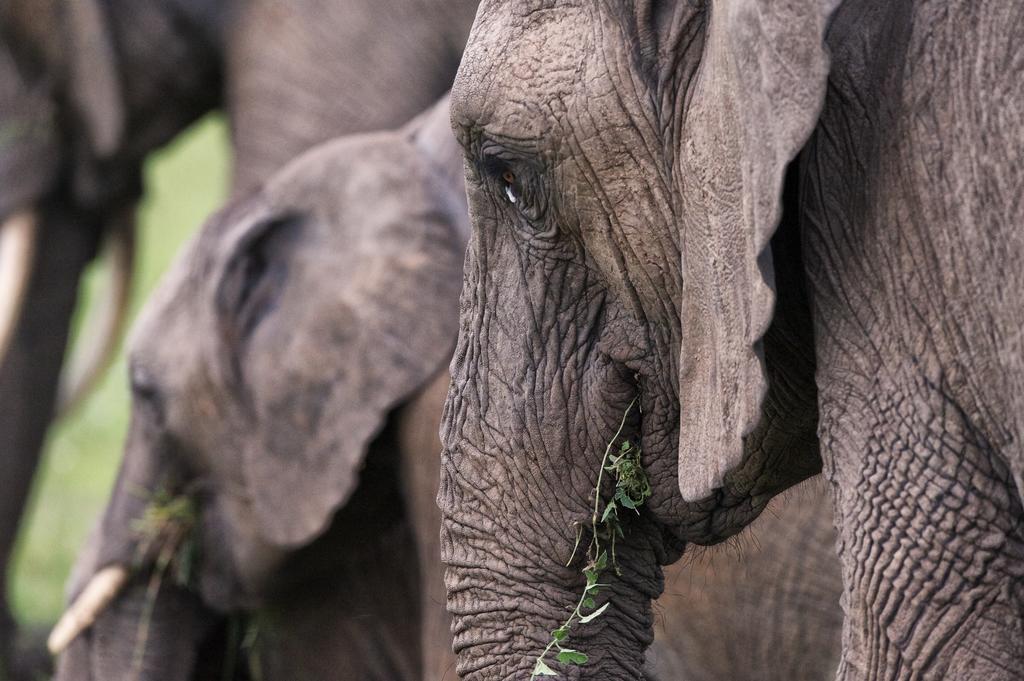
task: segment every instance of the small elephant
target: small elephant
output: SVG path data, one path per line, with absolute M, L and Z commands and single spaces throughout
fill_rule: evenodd
M 624 2 L 484 0 L 452 91 L 452 118 L 465 153 L 473 230 L 468 250 L 459 335 L 442 429 L 442 544 L 460 674 L 468 681 L 508 681 L 542 674 L 603 681 L 635 680 L 652 634 L 652 600 L 663 590 L 662 570 L 690 545 L 720 543 L 752 522 L 773 496 L 822 470 L 831 486 L 843 579 L 843 648 L 836 676 L 842 681 L 941 679 L 1008 681 L 1024 676 L 1024 200 L 1024 47 L 1024 4 L 917 0 L 632 0 Z M 535 661 L 571 602 L 599 572 L 604 585 L 563 643 L 575 651 L 540 668 Z M 517 607 L 523 596 L 545 595 L 530 613 Z M 605 558 L 614 547 L 618 570 Z
M 0 575 L 5 572 L 47 428 L 55 411 L 65 414 L 99 376 L 117 343 L 130 288 L 135 207 L 143 193 L 142 166 L 147 156 L 212 109 L 223 108 L 232 128 L 234 194 L 247 191 L 304 150 L 339 135 L 398 127 L 437 100 L 450 87 L 476 7 L 476 0 L 5 0 L 0 5 L 0 405 Z M 112 258 L 114 277 L 92 331 L 66 364 L 63 359 L 81 273 L 103 243 Z M 0 668 L 4 667 L 11 628 L 5 589 L 0 589 Z
M 451 133 L 446 99 L 399 131 L 348 137 L 315 148 L 272 177 L 263 188 L 220 211 L 193 239 L 146 306 L 132 334 L 130 358 L 132 417 L 121 471 L 107 508 L 78 563 L 70 590 L 73 603 L 50 639 L 57 650 L 71 643 L 58 662 L 59 681 L 226 678 L 250 666 L 256 679 L 438 680 L 453 666 L 438 547 L 439 513 L 435 502 L 439 461 L 437 425 L 448 383 L 446 365 L 454 345 L 462 261 L 469 230 L 459 151 Z

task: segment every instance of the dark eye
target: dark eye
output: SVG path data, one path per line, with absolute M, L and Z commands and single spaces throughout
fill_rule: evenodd
M 517 179 L 515 173 L 507 169 L 502 172 L 501 177 L 504 184 L 504 192 L 507 199 L 511 204 L 515 205 L 519 203 L 520 199 L 520 189 L 517 184 Z
M 526 222 L 532 232 L 536 234 L 543 230 L 542 222 L 546 211 L 546 194 L 542 174 L 526 162 L 514 163 L 496 155 L 491 155 L 484 158 L 483 168 L 495 184 L 498 195 Z
M 152 373 L 141 364 L 133 361 L 130 366 L 130 385 L 133 401 L 140 407 L 151 410 L 157 417 L 162 417 L 162 395 L 156 380 Z

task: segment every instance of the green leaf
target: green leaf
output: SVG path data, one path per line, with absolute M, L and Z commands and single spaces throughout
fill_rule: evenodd
M 568 629 L 564 626 L 557 629 L 552 632 L 552 636 L 556 642 L 561 642 L 565 640 L 568 636 Z
M 564 664 L 581 665 L 586 663 L 589 658 L 585 653 L 570 649 L 564 649 L 557 654 L 558 661 Z
M 595 619 L 601 615 L 610 606 L 610 600 L 593 612 L 585 616 L 581 616 L 580 623 L 583 624 L 587 623 Z
M 540 676 L 557 676 L 558 674 L 547 665 L 541 657 L 536 662 L 536 663 L 531 675 L 531 679 Z
M 609 517 L 613 512 L 617 518 L 617 506 L 614 500 L 607 504 L 601 517 L 600 522 L 604 523 L 608 521 Z
M 593 608 L 596 603 L 592 597 L 585 597 L 581 603 L 581 607 L 588 608 Z

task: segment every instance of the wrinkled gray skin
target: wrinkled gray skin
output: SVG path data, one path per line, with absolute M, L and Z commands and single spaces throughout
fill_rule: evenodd
M 0 363 L 0 503 L 0 567 L 7 565 L 51 413 L 79 277 L 106 231 L 133 229 L 133 210 L 142 192 L 140 172 L 143 159 L 207 111 L 222 106 L 229 115 L 235 152 L 233 184 L 238 194 L 310 146 L 341 134 L 397 127 L 436 100 L 451 84 L 476 6 L 475 0 L 336 0 L 20 0 L 6 0 L 0 9 L 0 222 L 22 208 L 36 207 L 42 219 L 37 263 L 19 328 L 8 355 Z M 4 591 L 0 588 L 0 664 L 6 657 L 12 628 Z
M 75 570 L 72 597 L 99 568 L 112 564 L 134 566 L 131 586 L 58 661 L 58 681 L 97 681 L 225 678 L 217 660 L 239 645 L 217 630 L 222 613 L 247 613 L 259 626 L 258 661 L 263 679 L 439 680 L 453 665 L 438 546 L 437 480 L 439 463 L 438 421 L 448 384 L 446 366 L 454 345 L 462 262 L 469 228 L 458 148 L 450 131 L 447 99 L 399 132 L 348 137 L 317 147 L 274 175 L 260 191 L 233 203 L 208 222 L 188 246 L 143 311 L 131 339 L 132 418 L 122 466 L 112 498 Z M 199 508 L 198 556 L 191 589 L 166 577 L 154 602 L 141 668 L 133 664 L 155 556 L 139 556 L 142 539 L 137 522 L 158 491 L 193 496 Z M 257 658 L 242 652 L 237 663 L 239 671 Z
M 1024 514 L 1021 507 L 1024 284 L 1021 187 L 1024 97 L 1019 33 L 1024 7 L 966 2 L 797 1 L 614 2 L 483 2 L 452 95 L 453 122 L 464 149 L 473 223 L 451 389 L 442 426 L 442 550 L 461 677 L 473 680 L 523 679 L 582 582 L 578 564 L 564 567 L 574 545 L 573 522 L 586 522 L 599 456 L 634 396 L 643 407 L 628 420 L 626 436 L 641 443 L 654 494 L 618 546 L 622 576 L 610 575 L 610 611 L 574 634 L 572 644 L 592 657 L 583 668 L 559 668 L 568 679 L 636 679 L 652 629 L 651 599 L 663 591 L 661 566 L 674 561 L 687 543 L 714 544 L 751 522 L 771 496 L 823 467 L 833 487 L 844 581 L 842 679 L 1011 679 L 1024 667 Z

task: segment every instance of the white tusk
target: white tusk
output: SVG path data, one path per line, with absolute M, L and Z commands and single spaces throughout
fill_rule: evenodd
M 34 211 L 21 211 L 9 217 L 0 227 L 0 365 L 2 363 L 16 330 L 27 292 L 35 256 L 38 221 Z
M 129 224 L 112 229 L 107 240 L 105 257 L 111 262 L 110 284 L 102 300 L 96 321 L 88 325 L 87 331 L 75 345 L 75 350 L 61 378 L 55 418 L 60 418 L 72 412 L 92 390 L 114 357 L 125 325 L 132 280 L 135 244 L 133 227 Z
M 128 570 L 120 565 L 112 565 L 102 569 L 94 575 L 78 597 L 64 613 L 52 631 L 47 641 L 48 648 L 52 655 L 59 655 L 82 633 L 89 628 L 116 597 L 127 583 L 129 576 Z

